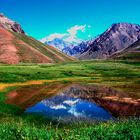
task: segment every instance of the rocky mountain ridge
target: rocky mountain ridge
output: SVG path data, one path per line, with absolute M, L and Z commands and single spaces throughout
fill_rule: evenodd
M 78 44 L 74 44 L 70 43 L 58 38 L 55 38 L 54 40 L 46 42 L 43 42 L 46 44 L 54 47 L 58 49 L 62 52 L 70 56 L 77 57 L 84 51 L 85 51 L 86 48 L 90 45 L 91 41 L 82 41 L 82 42 Z
M 140 37 L 140 25 L 135 24 L 123 23 L 117 23 L 119 24 L 114 24 L 106 31 L 93 41 L 87 48 L 80 56 L 79 59 L 105 59 L 107 58 L 114 53 L 128 47 L 138 40 Z
M 128 47 L 118 52 L 117 52 L 110 56 L 111 59 L 120 59 L 123 60 L 123 59 L 127 60 L 125 59 L 130 60 L 140 61 L 140 40 L 137 41 Z
M 1 13 L 0 14 L 0 26 L 1 28 L 5 28 L 14 32 L 21 33 L 21 34 L 25 34 L 25 31 L 21 28 L 20 24 L 19 24 L 16 22 L 8 18 Z

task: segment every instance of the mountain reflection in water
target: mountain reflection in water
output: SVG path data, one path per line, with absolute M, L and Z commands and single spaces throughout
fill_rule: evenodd
M 68 120 L 69 119 L 94 120 L 108 120 L 113 118 L 114 117 L 123 117 L 136 116 L 136 117 L 140 116 L 140 98 L 137 96 L 135 96 L 135 91 L 133 95 L 110 87 L 97 85 L 70 84 L 54 84 L 52 85 L 38 85 L 18 87 L 15 91 L 8 93 L 6 103 L 16 105 L 27 112 L 33 113 L 37 113 L 45 115 L 52 118 Z

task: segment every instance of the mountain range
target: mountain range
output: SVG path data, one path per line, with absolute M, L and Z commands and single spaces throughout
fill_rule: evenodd
M 58 38 L 56 38 L 51 41 L 46 42 L 42 43 L 31 37 L 26 34 L 26 33 L 18 23 L 8 18 L 2 14 L 0 14 L 0 63 L 14 64 L 23 63 L 57 63 L 71 61 L 75 60 L 76 59 L 72 57 L 75 57 L 81 60 L 92 59 L 131 59 L 140 60 L 140 25 L 127 23 L 120 23 L 114 24 L 107 30 L 102 34 L 97 37 L 92 39 L 88 41 L 82 41 L 82 42 L 78 44 L 74 43 L 70 43 Z
M 66 55 L 55 48 L 51 46 L 47 45 L 45 45 L 42 43 L 31 37 L 27 36 L 25 32 L 18 23 L 17 23 L 6 17 L 2 14 L 0 14 L 0 63 L 14 64 L 23 63 L 56 63 L 63 62 L 72 61 L 75 59 L 71 57 Z
M 58 38 L 56 38 L 50 41 L 47 41 L 43 42 L 44 44 L 53 46 L 54 47 L 58 49 L 62 52 L 70 56 L 76 57 L 77 56 L 81 53 L 87 48 L 89 43 L 88 42 L 90 41 L 83 41 L 80 43 L 74 43 L 74 45 L 72 41 L 71 43 L 63 40 L 64 39 Z
M 67 47 L 73 45 L 71 43 L 67 42 L 62 39 L 58 38 L 56 38 L 50 41 L 45 42 L 43 43 L 47 44 L 51 46 L 56 46 L 54 47 L 60 50 L 60 51 L 64 51 L 62 50 Z
M 81 60 L 88 59 L 105 59 L 109 58 L 114 54 L 121 51 L 130 46 L 138 40 L 140 39 L 140 25 L 127 23 L 116 23 L 118 24 L 114 24 L 107 30 L 105 32 L 94 39 L 88 41 L 84 41 L 79 44 L 74 44 L 63 41 L 65 40 L 59 39 L 55 39 L 50 42 L 45 42 L 47 45 L 47 43 L 57 48 L 61 51 L 70 56 L 73 56 Z
M 122 50 L 128 47 L 134 43 L 138 40 L 140 39 L 140 26 L 136 24 L 122 23 L 117 23 L 119 24 L 114 24 L 106 31 L 97 38 L 88 46 L 86 50 L 83 51 L 79 58 L 80 59 L 105 59 L 111 56 L 112 54 Z
M 73 45 L 72 41 L 70 44 L 70 42 L 66 42 L 66 41 L 60 38 L 56 38 L 50 41 L 42 41 L 42 40 L 40 41 L 46 45 L 49 45 L 58 49 L 62 52 L 68 55 L 73 57 L 78 58 L 82 52 L 83 52 L 88 48 L 90 41 L 83 41 L 80 43 L 74 43 Z

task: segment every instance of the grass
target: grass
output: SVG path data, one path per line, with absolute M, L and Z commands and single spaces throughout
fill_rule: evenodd
M 21 34 L 16 33 L 14 32 L 10 32 L 19 40 L 17 41 L 21 40 L 32 47 L 48 57 L 52 60 L 53 60 L 53 62 L 57 63 L 69 61 L 75 60 L 75 59 L 66 55 L 60 51 L 55 48 L 51 47 L 52 46 L 45 45 L 42 43 L 38 41 L 31 37 Z M 26 49 L 29 49 L 25 46 L 27 45 L 22 45 L 15 41 L 14 43 L 18 46 L 20 47 L 20 54 L 21 52 L 20 56 L 22 53 L 26 54 L 30 52 Z M 34 61 L 32 60 L 33 63 L 35 60 L 37 58 L 34 58 Z
M 22 139 L 29 140 L 35 139 L 46 140 L 64 140 L 62 139 L 71 140 L 77 140 L 104 139 L 108 140 L 109 139 L 120 140 L 122 139 L 127 140 L 132 139 L 136 140 L 140 139 L 140 123 L 139 119 L 120 120 L 116 122 L 111 121 L 109 122 L 96 123 L 86 124 L 81 123 L 75 124 L 64 124 L 55 122 L 45 118 L 41 116 L 23 114 L 23 111 L 15 106 L 5 104 L 6 93 L 16 88 L 16 86 L 24 84 L 35 84 L 33 80 L 39 80 L 41 84 L 42 82 L 51 83 L 56 81 L 66 83 L 76 81 L 74 82 L 95 83 L 100 84 L 117 87 L 122 87 L 127 85 L 128 90 L 133 90 L 134 92 L 137 86 L 137 94 L 139 94 L 140 74 L 140 63 L 138 62 L 135 63 L 130 61 L 80 61 L 67 63 L 49 65 L 45 64 L 26 64 L 12 65 L 8 65 L 0 64 L 0 87 L 7 87 L 0 90 L 0 139 L 10 140 L 14 139 L 18 140 Z M 27 82 L 31 80 L 32 82 Z
M 32 124 L 32 125 L 26 122 L 21 122 L 21 121 L 17 123 L 13 122 L 14 123 L 4 123 L 0 124 L 0 138 L 5 140 L 12 139 L 24 140 L 29 139 L 34 140 L 32 139 L 49 140 L 97 140 L 110 140 L 108 139 L 115 140 L 130 140 L 128 139 L 136 140 L 140 139 L 140 134 L 139 136 L 140 130 L 139 128 L 140 122 L 139 120 L 130 120 L 128 121 L 121 121 L 116 123 L 112 122 L 95 124 L 93 125 L 81 124 L 73 126 L 59 126 L 55 127 L 51 124 L 47 125 L 44 125 L 36 127 L 36 125 Z
M 99 81 L 105 83 L 110 82 L 113 77 L 113 82 L 120 82 L 122 79 L 124 83 L 131 82 L 135 83 L 139 81 L 140 75 L 140 63 L 136 63 L 138 64 L 136 66 L 135 63 L 128 63 L 117 61 L 116 62 L 112 61 L 109 62 L 105 61 L 87 61 L 79 62 L 81 61 L 77 62 L 73 62 L 69 63 L 47 65 L 43 64 L 38 65 L 32 64 L 9 65 L 0 65 L 0 82 L 3 83 L 23 82 L 31 80 L 49 80 L 47 79 L 53 80 L 57 80 L 63 81 L 65 77 L 65 79 L 77 80 L 77 81 L 81 80 L 85 80 L 85 79 L 90 82 L 97 82 Z M 128 78 L 133 78 L 131 79 Z
M 127 60 L 132 60 L 139 61 L 140 59 L 140 52 L 127 52 L 125 55 L 125 53 L 116 57 L 116 59 Z

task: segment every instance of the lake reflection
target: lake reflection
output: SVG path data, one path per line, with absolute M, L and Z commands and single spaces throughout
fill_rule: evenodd
M 22 109 L 27 113 L 36 113 L 44 115 L 53 119 L 57 119 L 66 121 L 71 120 L 85 120 L 89 121 L 104 120 L 109 120 L 115 117 L 123 117 L 136 116 L 136 117 L 140 116 L 140 99 L 138 94 L 135 95 L 135 92 L 130 94 L 117 89 L 105 86 L 95 85 L 72 84 L 53 84 L 51 85 L 41 85 L 25 86 L 17 88 L 15 91 L 9 93 L 7 97 L 6 103 L 16 105 Z
M 54 119 L 66 121 L 71 120 L 85 120 L 89 121 L 96 120 L 106 120 L 111 119 L 112 115 L 111 117 L 110 113 L 101 107 L 94 103 L 83 100 L 79 98 L 73 98 L 63 93 L 61 94 L 48 99 L 46 99 L 27 109 L 26 108 L 26 112 L 34 113 L 38 113 L 46 115 L 48 117 L 54 118 Z

